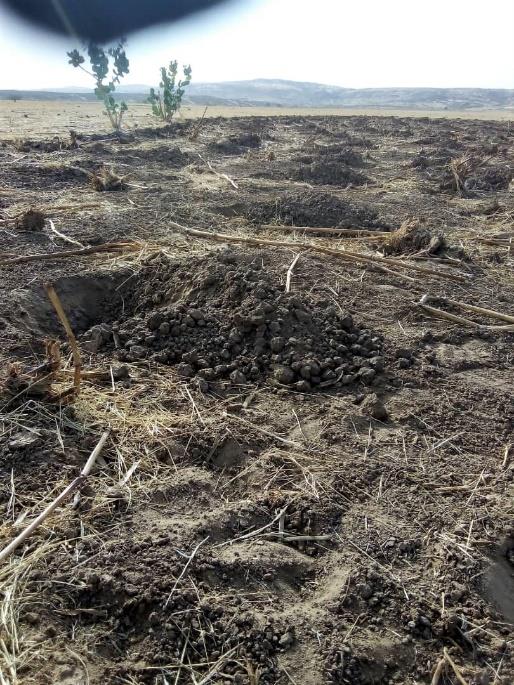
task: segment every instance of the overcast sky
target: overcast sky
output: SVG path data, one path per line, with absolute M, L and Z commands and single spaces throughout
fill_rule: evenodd
M 192 65 L 194 81 L 240 80 L 261 77 L 312 81 L 350 87 L 397 87 L 406 86 L 514 88 L 514 0 L 331 0 L 241 0 L 222 9 L 212 11 L 175 25 L 164 26 L 129 36 L 127 52 L 131 63 L 130 74 L 124 82 L 152 84 L 158 82 L 158 68 L 173 58 Z M 78 46 L 26 27 L 0 9 L 0 89 L 15 88 L 21 89 L 89 85 L 87 77 L 67 64 L 66 51 Z

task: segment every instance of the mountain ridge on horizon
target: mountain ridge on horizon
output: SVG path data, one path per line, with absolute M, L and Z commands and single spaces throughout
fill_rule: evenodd
M 350 88 L 310 82 L 275 79 L 257 78 L 242 81 L 194 82 L 189 86 L 184 102 L 188 104 L 243 106 L 318 107 L 362 108 L 367 107 L 429 109 L 514 109 L 514 89 L 484 88 L 391 87 L 383 88 L 370 87 L 362 88 Z M 35 90 L 0 90 L 0 99 L 11 99 L 17 96 L 28 99 L 56 100 L 61 99 L 84 100 L 95 100 L 93 89 L 81 86 L 70 86 Z M 116 91 L 116 96 L 138 102 L 145 101 L 150 86 L 142 84 L 128 84 L 119 86 Z

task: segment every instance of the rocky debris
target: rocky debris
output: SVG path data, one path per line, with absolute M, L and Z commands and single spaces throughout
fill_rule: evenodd
M 142 290 L 133 293 L 140 314 L 119 320 L 112 327 L 122 346 L 118 353 L 120 360 L 131 361 L 148 358 L 161 363 L 175 365 L 179 375 L 186 379 L 196 378 L 205 391 L 209 384 L 222 382 L 237 386 L 266 380 L 304 392 L 317 388 L 340 387 L 353 384 L 372 385 L 383 370 L 382 338 L 371 330 L 359 327 L 348 313 L 341 310 L 330 301 L 307 294 L 285 293 L 279 276 L 268 266 L 263 268 L 260 261 L 240 252 L 221 251 L 217 256 L 210 256 L 186 265 L 161 257 L 142 271 L 137 282 L 144 284 Z M 189 282 L 189 294 L 177 302 L 174 296 L 185 280 Z
M 36 209 L 29 209 L 16 219 L 15 226 L 16 230 L 33 232 L 36 231 L 42 231 L 45 225 L 46 219 L 45 215 L 40 211 Z

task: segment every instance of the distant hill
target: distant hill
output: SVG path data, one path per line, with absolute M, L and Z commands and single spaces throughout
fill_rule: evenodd
M 208 104 L 209 98 L 224 99 L 238 104 L 253 103 L 251 104 L 297 107 L 398 108 L 405 109 L 493 109 L 514 108 L 514 90 L 467 88 L 377 88 L 351 89 L 314 83 L 267 79 L 214 83 L 192 83 L 187 95 L 195 102 Z
M 360 108 L 387 108 L 433 110 L 504 109 L 514 108 L 514 90 L 470 88 L 375 88 L 353 89 L 314 83 L 272 79 L 255 79 L 255 80 L 212 83 L 192 83 L 187 92 L 186 102 L 197 104 L 244 106 L 321 107 Z M 32 91 L 0 91 L 0 99 L 12 99 L 16 97 L 25 99 L 52 100 L 64 99 L 78 101 L 95 99 L 94 93 L 86 88 L 70 87 L 50 90 Z M 120 86 L 116 95 L 131 101 L 145 101 L 150 86 L 137 84 Z

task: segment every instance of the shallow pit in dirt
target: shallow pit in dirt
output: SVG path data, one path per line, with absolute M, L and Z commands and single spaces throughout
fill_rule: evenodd
M 201 390 L 222 390 L 226 387 L 269 381 L 305 392 L 313 389 L 376 384 L 384 368 L 381 336 L 359 325 L 348 313 L 328 299 L 310 294 L 285 293 L 285 268 L 275 267 L 268 256 L 224 249 L 218 252 L 184 262 L 160 255 L 151 259 L 123 289 L 124 315 L 115 316 L 116 307 L 112 308 L 111 324 L 100 333 L 97 326 L 82 337 L 89 343 L 93 340 L 94 351 L 117 346 L 117 356 L 122 361 L 150 360 L 174 366 L 183 378 L 195 378 Z
M 55 280 L 53 284 L 73 329 L 76 334 L 82 333 L 95 324 L 111 318 L 112 312 L 122 306 L 123 284 L 131 274 L 127 271 L 119 270 L 115 272 L 100 272 L 81 275 L 67 276 Z M 42 285 L 29 289 L 20 289 L 13 292 L 14 307 L 9 315 L 11 322 L 24 331 L 43 336 L 62 334 L 62 327 L 49 300 L 44 287 Z
M 244 211 L 247 218 L 256 222 L 266 224 L 274 223 L 310 227 L 336 227 L 343 228 L 355 226 L 369 228 L 383 229 L 389 226 L 380 219 L 378 213 L 369 205 L 355 203 L 340 198 L 333 194 L 315 190 L 285 193 L 272 200 L 251 203 Z

